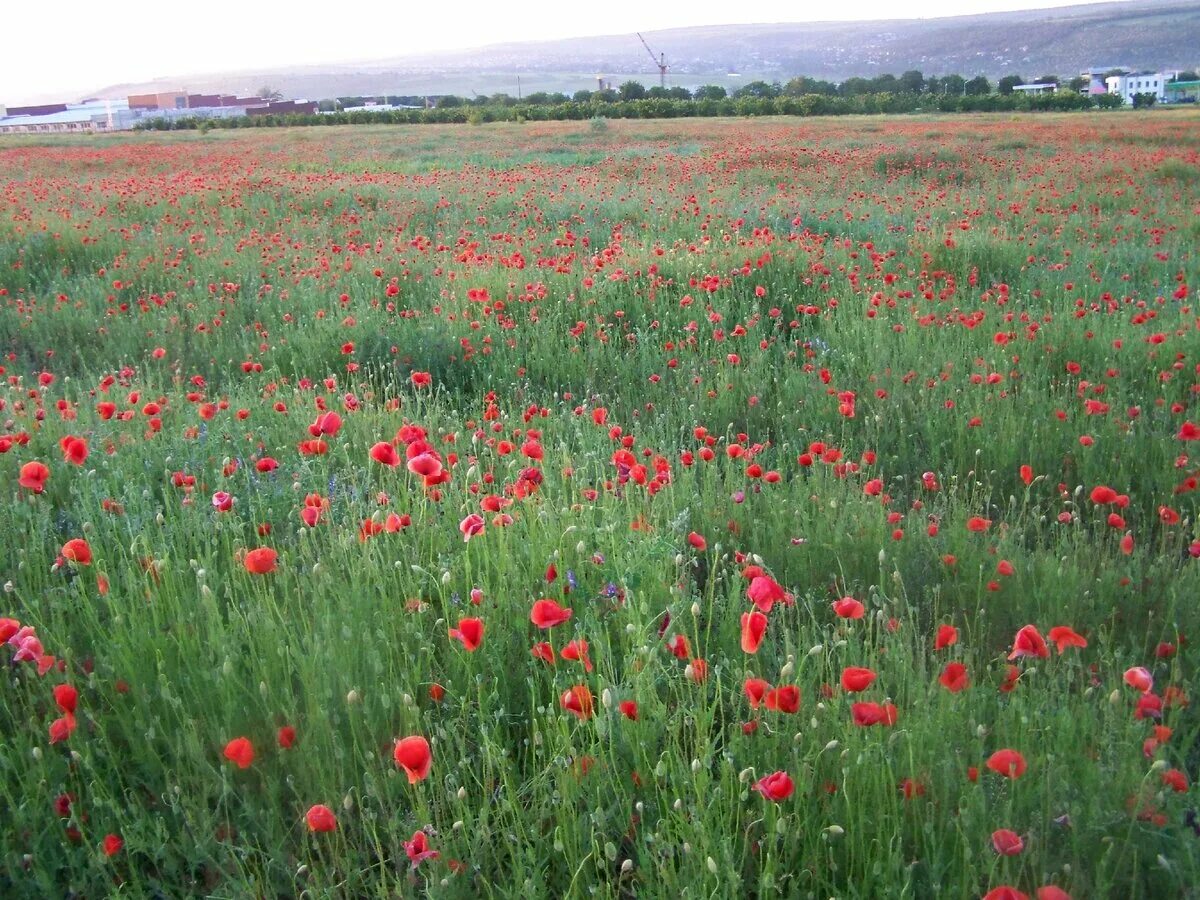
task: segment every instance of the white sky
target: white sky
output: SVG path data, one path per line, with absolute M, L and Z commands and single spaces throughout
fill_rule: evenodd
M 366 0 L 333 4 L 280 3 L 261 0 L 212 0 L 183 4 L 154 0 L 121 0 L 108 4 L 75 0 L 14 0 L 0 14 L 0 105 L 52 98 L 71 100 L 110 84 L 203 73 L 394 57 L 414 53 L 478 46 L 496 42 L 622 33 L 691 25 L 923 17 L 1070 5 L 1070 0 L 917 0 L 903 5 L 891 0 L 864 0 L 821 8 L 794 0 L 758 0 L 745 6 L 706 0 L 468 0 L 449 3 Z

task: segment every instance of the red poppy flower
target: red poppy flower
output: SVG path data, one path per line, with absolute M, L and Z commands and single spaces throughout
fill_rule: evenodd
M 1002 692 L 1007 693 L 1013 691 L 1018 683 L 1021 674 L 1019 668 L 1011 664 L 1007 666 L 1004 680 L 998 689 Z
M 574 715 L 581 721 L 592 717 L 594 702 L 592 693 L 586 685 L 575 685 L 563 693 L 560 698 L 560 704 L 564 710 Z
M 419 735 L 406 737 L 397 741 L 394 750 L 394 757 L 396 764 L 404 770 L 411 785 L 425 779 L 429 775 L 432 761 L 430 746 L 425 737 Z
M 966 666 L 959 662 L 951 662 L 945 667 L 938 680 L 941 685 L 953 693 L 957 693 L 968 687 L 968 679 Z
M 749 701 L 751 708 L 756 709 L 761 705 L 768 691 L 771 691 L 771 686 L 767 681 L 757 678 L 747 678 L 744 682 L 743 687 L 743 691 Z
M 855 667 L 848 667 L 843 670 L 841 677 L 841 685 L 844 690 L 854 693 L 864 691 L 873 683 L 877 676 L 875 672 L 869 668 Z
M 694 531 L 689 533 L 687 540 L 692 547 L 701 552 L 705 551 L 707 548 L 707 543 L 704 537 Z
M 998 829 L 992 833 L 992 845 L 997 853 L 1004 856 L 1017 856 L 1024 850 L 1024 841 L 1018 834 L 1008 829 Z
M 1067 626 L 1054 626 L 1048 632 L 1049 639 L 1056 644 L 1058 652 L 1061 654 L 1069 647 L 1087 648 L 1088 644 L 1086 639 Z
M 530 616 L 531 622 L 540 629 L 548 629 L 568 621 L 572 615 L 572 609 L 562 607 L 553 600 L 549 599 L 538 599 L 533 605 Z
M 416 831 L 410 841 L 404 841 L 403 845 L 407 855 L 415 868 L 423 861 L 429 859 L 437 859 L 441 854 L 437 851 L 429 848 L 427 834 L 423 831 Z
M 586 672 L 591 672 L 593 669 L 593 665 L 588 655 L 588 644 L 586 640 L 580 639 L 570 641 L 562 650 L 560 654 L 562 659 L 573 661 L 582 661 Z
M 793 685 L 787 685 L 768 690 L 764 696 L 763 703 L 767 709 L 790 714 L 794 714 L 798 712 L 801 700 L 801 693 L 798 687 Z
M 1054 885 L 1045 885 L 1037 889 L 1036 894 L 1036 900 L 1072 900 L 1071 896 L 1064 890 Z
M 290 726 L 281 726 L 277 732 L 277 742 L 280 748 L 285 749 L 289 749 L 294 745 L 296 738 L 296 733 L 294 727 Z
M 1181 793 L 1185 793 L 1188 789 L 1188 780 L 1185 773 L 1177 769 L 1171 769 L 1162 773 L 1161 780 L 1164 785 L 1170 787 L 1174 792 Z
M 251 574 L 268 574 L 276 570 L 277 553 L 274 549 L 267 547 L 260 547 L 246 553 L 244 560 L 244 566 Z
M 309 433 L 314 438 L 318 438 L 322 436 L 332 436 L 337 434 L 342 425 L 342 420 L 339 414 L 333 411 L 329 411 L 323 413 L 318 416 L 313 424 L 309 426 Z
M 898 709 L 892 704 L 880 704 L 872 702 L 861 702 L 852 704 L 851 710 L 854 723 L 861 727 L 869 727 L 875 725 L 893 726 L 898 719 Z
M 992 524 L 991 520 L 977 516 L 973 516 L 968 519 L 966 524 L 967 530 L 976 533 L 981 533 L 987 531 Z
M 119 835 L 109 833 L 103 840 L 103 851 L 106 856 L 111 857 L 120 852 L 124 845 L 123 838 Z
M 391 467 L 398 466 L 401 460 L 396 448 L 389 443 L 380 441 L 373 445 L 369 452 L 370 457 L 378 463 Z
M 76 718 L 72 713 L 68 712 L 62 716 L 54 720 L 49 727 L 48 734 L 49 744 L 55 744 L 67 740 L 76 728 Z
M 321 832 L 331 832 L 337 829 L 337 820 L 331 809 L 324 805 L 314 805 L 306 812 L 306 822 L 310 832 L 316 833 Z
M 760 779 L 753 788 L 766 798 L 775 802 L 780 802 L 792 796 L 794 789 L 794 782 L 786 772 L 777 771 Z
M 443 474 L 443 464 L 437 456 L 430 452 L 423 452 L 408 460 L 407 469 L 415 475 L 428 479 L 437 479 Z
M 68 541 L 64 544 L 61 550 L 61 555 L 66 559 L 81 565 L 88 565 L 93 561 L 92 552 L 90 546 L 86 540 L 77 538 Z
M 242 769 L 246 769 L 252 764 L 255 755 L 252 743 L 246 737 L 238 737 L 229 741 L 224 749 L 224 757 L 232 762 Z
M 1131 687 L 1144 694 L 1150 692 L 1153 687 L 1153 676 L 1145 667 L 1133 667 L 1126 670 L 1123 677 L 1124 682 Z
M 1049 658 L 1049 650 L 1042 636 L 1034 625 L 1026 625 L 1019 630 L 1015 637 L 1012 652 L 1008 655 L 1009 660 L 1025 656 L 1030 656 L 1038 658 Z
M 50 476 L 50 471 L 42 462 L 33 461 L 24 464 L 19 471 L 18 484 L 22 487 L 32 491 L 36 494 L 42 493 L 46 482 Z
M 783 602 L 787 601 L 787 595 L 781 586 L 772 577 L 765 575 L 757 575 L 751 581 L 747 591 L 747 596 L 758 608 L 764 614 L 769 613 L 775 602 Z
M 531 648 L 531 654 L 535 659 L 539 659 L 551 665 L 555 664 L 556 660 L 553 648 L 548 642 L 540 642 Z
M 997 751 L 990 756 L 986 763 L 987 768 L 1007 778 L 1014 779 L 1023 775 L 1027 767 L 1026 762 L 1021 753 L 1012 749 L 1006 748 Z
M 54 701 L 61 711 L 67 714 L 75 714 L 77 707 L 78 693 L 76 688 L 68 684 L 59 684 L 53 690 Z
M 911 800 L 926 794 L 926 786 L 918 780 L 910 778 L 905 778 L 900 785 L 900 791 L 905 800 Z
M 748 613 L 743 613 L 741 617 L 741 648 L 744 653 L 753 654 L 757 652 L 764 637 L 768 622 L 767 617 L 762 613 L 756 610 Z
M 483 533 L 485 523 L 483 517 L 476 512 L 465 517 L 459 524 L 459 530 L 465 543 L 475 536 Z
M 1132 555 L 1135 545 L 1132 533 L 1127 531 L 1122 537 L 1119 543 L 1119 546 L 1122 553 L 1127 556 Z
M 842 618 L 853 619 L 860 619 L 864 617 L 865 613 L 865 607 L 861 602 L 851 597 L 844 597 L 831 604 L 836 615 Z
M 639 711 L 637 703 L 634 701 L 627 700 L 619 702 L 619 708 L 622 714 L 628 719 L 636 721 L 639 717 Z
M 458 627 L 449 629 L 448 636 L 452 639 L 459 639 L 467 651 L 473 652 L 479 647 L 483 637 L 484 629 L 484 624 L 482 620 L 477 618 L 464 618 L 459 621 Z
M 691 656 L 690 642 L 686 636 L 681 634 L 674 634 L 666 643 L 668 649 L 677 659 L 686 659 Z
M 60 445 L 65 461 L 76 466 L 82 466 L 89 455 L 88 443 L 85 439 L 69 435 L 61 439 Z
M 953 645 L 957 643 L 959 635 L 957 628 L 948 624 L 942 624 L 938 629 L 935 639 L 935 650 L 940 650 Z

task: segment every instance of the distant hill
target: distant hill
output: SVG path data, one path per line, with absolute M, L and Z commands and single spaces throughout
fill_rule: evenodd
M 1177 0 L 1151 0 L 929 19 L 904 19 L 857 22 L 751 24 L 669 29 L 645 34 L 651 46 L 666 54 L 670 69 L 668 84 L 691 88 L 708 82 L 732 87 L 757 79 L 785 81 L 799 73 L 829 80 L 917 69 L 928 75 L 956 74 L 995 77 L 1015 73 L 1031 78 L 1050 73 L 1072 75 L 1090 66 L 1144 68 L 1194 68 L 1200 65 L 1200 3 Z M 515 94 L 542 90 L 570 92 L 595 87 L 597 73 L 616 83 L 632 78 L 653 85 L 659 77 L 635 34 L 492 45 L 482 48 L 348 64 L 305 64 L 287 68 L 168 78 L 104 87 L 93 96 L 116 97 L 130 93 L 181 88 L 197 92 L 251 93 L 266 84 L 288 96 L 310 98 L 378 94 Z

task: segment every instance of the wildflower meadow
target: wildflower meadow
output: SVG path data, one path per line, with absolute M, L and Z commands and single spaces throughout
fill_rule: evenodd
M 1200 881 L 1200 720 L 1192 703 L 1200 650 L 1200 113 L 1163 112 L 537 123 L 6 138 L 0 146 L 0 895 L 7 897 L 397 897 L 1194 898 Z

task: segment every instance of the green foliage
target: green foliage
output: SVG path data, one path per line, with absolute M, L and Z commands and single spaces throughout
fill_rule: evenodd
M 1007 96 L 1014 94 L 1014 86 L 1025 83 L 1024 79 L 1019 74 L 1013 74 L 1002 77 L 997 84 L 997 92 L 1001 95 Z

